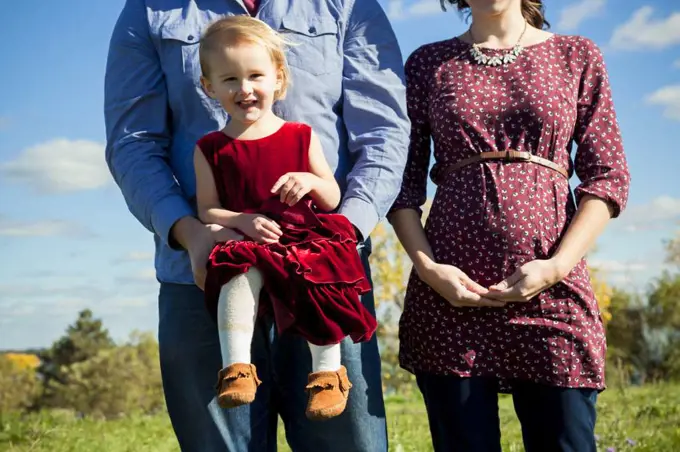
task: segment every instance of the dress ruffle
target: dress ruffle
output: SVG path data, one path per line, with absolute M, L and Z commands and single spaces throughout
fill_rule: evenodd
M 345 336 L 350 336 L 354 342 L 368 341 L 378 327 L 375 318 L 360 302 L 360 295 L 369 292 L 371 288 L 356 247 L 357 243 L 353 225 L 341 214 L 315 214 L 309 200 L 304 200 L 289 208 L 275 197 L 256 211 L 275 221 L 284 233 L 277 244 L 260 244 L 248 239 L 218 243 L 211 252 L 207 267 L 206 304 L 209 311 L 216 318 L 217 303 L 221 287 L 234 277 L 255 267 L 263 274 L 264 286 L 260 300 L 262 310 L 273 313 L 279 333 L 288 332 L 294 333 L 317 345 L 327 345 L 340 342 Z

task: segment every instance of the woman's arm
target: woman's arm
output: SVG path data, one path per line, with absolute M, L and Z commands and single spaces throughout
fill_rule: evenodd
M 413 209 L 405 208 L 390 213 L 389 220 L 393 227 L 394 231 L 412 262 L 417 273 L 422 276 L 435 264 L 434 255 L 423 228 L 419 212 Z
M 488 299 L 483 296 L 488 291 L 473 281 L 461 270 L 451 265 L 437 263 L 421 223 L 422 207 L 426 202 L 427 179 L 431 153 L 431 135 L 428 112 L 429 82 L 426 76 L 430 55 L 422 49 L 409 56 L 405 67 L 407 91 L 407 101 L 408 113 L 411 124 L 410 141 L 407 162 L 400 191 L 388 215 L 388 219 L 392 225 L 396 234 L 413 263 L 419 278 L 454 306 L 459 307 L 504 306 L 503 302 Z
M 508 301 L 527 301 L 566 277 L 590 249 L 610 219 L 618 217 L 626 206 L 630 183 L 630 176 L 619 127 L 615 112 L 607 70 L 600 49 L 591 41 L 584 39 L 581 43 L 583 47 L 579 53 L 586 56 L 578 93 L 576 125 L 573 140 L 577 146 L 574 165 L 575 172 L 581 182 L 575 189 L 575 196 L 578 209 L 551 259 L 533 261 L 521 267 L 512 275 L 500 283 L 490 287 L 492 297 Z
M 600 198 L 590 195 L 584 195 L 577 211 L 562 240 L 552 258 L 559 273 L 564 278 L 571 271 L 593 246 L 596 240 L 601 234 L 612 217 L 614 210 L 613 206 Z

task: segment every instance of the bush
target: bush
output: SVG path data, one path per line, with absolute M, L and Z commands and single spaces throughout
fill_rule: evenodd
M 34 364 L 35 360 L 28 358 L 22 359 L 28 355 L 6 354 L 0 356 L 0 414 L 4 414 L 15 411 L 22 411 L 32 406 L 41 389 L 41 384 L 37 377 Z
M 147 334 L 133 334 L 129 343 L 116 347 L 102 350 L 93 357 L 62 369 L 66 384 L 56 385 L 54 389 L 54 401 L 56 405 L 65 408 L 70 408 L 84 415 L 109 419 L 132 413 L 152 413 L 164 408 L 157 343 L 153 337 Z

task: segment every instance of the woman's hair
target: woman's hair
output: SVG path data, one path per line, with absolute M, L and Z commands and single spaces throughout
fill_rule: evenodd
M 255 18 L 243 15 L 236 15 L 222 18 L 212 23 L 205 31 L 200 41 L 199 56 L 202 76 L 208 78 L 210 69 L 209 64 L 210 54 L 218 49 L 244 43 L 263 46 L 268 52 L 276 68 L 281 79 L 281 87 L 275 94 L 275 100 L 283 99 L 290 84 L 290 72 L 286 62 L 285 47 L 291 44 L 265 23 Z
M 548 28 L 551 26 L 545 17 L 545 8 L 542 0 L 521 0 L 522 14 L 529 24 L 538 29 Z M 447 3 L 456 6 L 460 12 L 470 8 L 466 0 L 440 0 L 442 8 L 445 9 L 445 4 Z

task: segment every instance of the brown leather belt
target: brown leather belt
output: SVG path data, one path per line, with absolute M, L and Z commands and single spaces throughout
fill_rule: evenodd
M 447 166 L 439 173 L 437 178 L 443 181 L 452 173 L 466 166 L 476 163 L 486 161 L 519 162 L 525 162 L 534 163 L 556 171 L 567 179 L 570 179 L 569 171 L 566 169 L 550 160 L 540 157 L 534 155 L 529 152 L 512 150 L 498 151 L 482 152 L 471 157 L 462 160 Z

